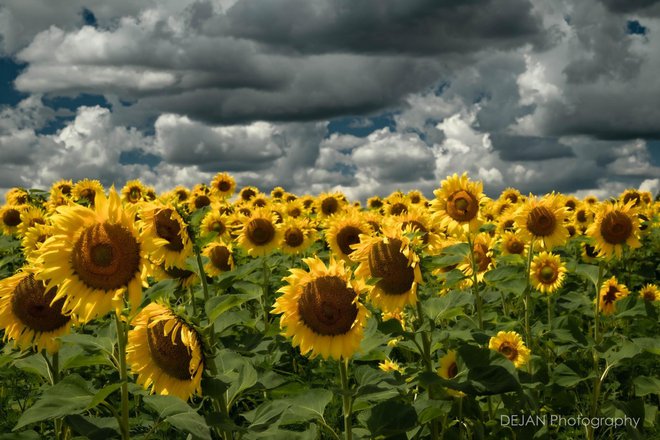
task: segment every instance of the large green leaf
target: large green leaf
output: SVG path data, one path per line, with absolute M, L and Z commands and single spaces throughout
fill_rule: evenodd
M 437 323 L 443 320 L 447 320 L 452 319 L 458 316 L 464 315 L 464 308 L 465 306 L 473 303 L 473 296 L 468 293 L 461 291 L 454 290 L 449 292 L 445 295 L 440 297 L 430 298 L 423 303 L 423 310 L 428 317 Z
M 163 420 L 178 429 L 190 433 L 194 438 L 202 440 L 211 440 L 210 430 L 203 417 L 182 400 L 174 396 L 152 395 L 144 397 L 144 401 L 147 406 L 157 412 L 159 419 Z
M 415 427 L 418 423 L 417 418 L 417 413 L 411 405 L 398 400 L 393 399 L 378 404 L 372 408 L 366 423 L 373 437 L 383 436 L 388 437 L 398 434 L 404 433 Z
M 282 417 L 281 424 L 287 424 L 303 422 L 315 419 L 324 420 L 324 412 L 327 405 L 332 401 L 333 395 L 331 391 L 324 389 L 311 389 L 289 399 L 290 406 Z
M 656 377 L 642 376 L 634 378 L 633 382 L 635 389 L 635 396 L 645 396 L 649 394 L 660 394 L 660 380 Z
M 214 321 L 224 313 L 232 308 L 237 307 L 248 301 L 259 298 L 262 292 L 258 290 L 254 290 L 249 293 L 243 294 L 222 294 L 222 295 L 210 298 L 206 304 L 205 308 L 209 321 Z M 248 285 L 252 283 L 244 283 Z
M 119 437 L 119 426 L 116 418 L 112 417 L 106 417 L 102 418 L 96 417 L 87 417 L 80 415 L 70 415 L 65 417 L 66 424 L 72 428 L 74 432 L 90 440 L 105 440 Z
M 249 360 L 234 352 L 226 349 L 219 351 L 216 357 L 216 364 L 220 374 L 218 378 L 222 381 L 230 384 L 227 394 L 227 399 L 228 403 L 232 403 L 239 394 L 245 390 L 249 389 L 257 383 L 258 376 L 256 371 Z
M 559 364 L 554 370 L 552 374 L 552 382 L 562 387 L 571 388 L 589 377 L 582 377 L 578 375 L 575 371 L 565 364 Z

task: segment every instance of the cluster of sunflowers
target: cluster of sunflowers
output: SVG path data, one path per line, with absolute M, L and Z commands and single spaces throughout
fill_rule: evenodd
M 0 281 L 0 331 L 21 350 L 58 352 L 61 337 L 76 327 L 114 313 L 125 367 L 137 376 L 137 382 L 155 393 L 175 395 L 185 400 L 202 393 L 201 381 L 204 370 L 213 369 L 212 349 L 185 315 L 165 301 L 147 303 L 142 291 L 160 280 L 173 279 L 183 291 L 201 286 L 208 301 L 209 288 L 221 275 L 237 269 L 237 263 L 281 253 L 290 264 L 289 275 L 280 280 L 276 298 L 264 291 L 264 332 L 278 314 L 281 331 L 303 355 L 337 360 L 345 364 L 359 351 L 369 315 L 398 320 L 403 328 L 415 329 L 410 322 L 423 316 L 418 299 L 419 286 L 433 285 L 439 297 L 454 289 L 475 294 L 479 328 L 484 329 L 479 290 L 496 264 L 496 257 L 505 256 L 526 261 L 526 301 L 531 290 L 550 295 L 562 287 L 568 269 L 558 250 L 572 243 L 581 248 L 583 262 L 599 262 L 620 259 L 640 246 L 641 238 L 657 227 L 658 205 L 648 192 L 629 190 L 616 199 L 599 202 L 595 197 L 578 198 L 555 193 L 537 197 L 508 188 L 496 199 L 485 197 L 481 182 L 470 181 L 466 174 L 448 177 L 428 201 L 419 190 L 368 199 L 365 206 L 349 202 L 342 193 L 298 196 L 278 187 L 266 194 L 253 187 L 244 187 L 235 195 L 236 183 L 229 174 L 220 173 L 209 183 L 189 189 L 181 186 L 160 195 L 137 180 L 127 182 L 120 192 L 105 189 L 97 180 L 55 182 L 48 193 L 15 188 L 6 194 L 6 203 L 0 210 L 1 232 L 20 241 L 25 263 L 14 274 Z M 494 331 L 487 346 L 507 357 L 517 369 L 529 363 L 531 335 L 526 314 L 523 336 L 515 331 Z M 616 312 L 616 303 L 631 292 L 613 276 L 600 282 L 596 306 L 597 314 L 610 315 Z M 452 380 L 458 373 L 455 350 L 446 349 L 442 356 L 430 356 L 427 364 L 443 378 Z M 659 300 L 657 285 L 639 286 L 639 296 L 650 303 Z M 379 366 L 384 371 L 403 371 L 397 361 L 385 358 Z M 462 246 L 467 250 L 457 257 L 446 253 Z M 463 392 L 448 390 L 458 397 Z

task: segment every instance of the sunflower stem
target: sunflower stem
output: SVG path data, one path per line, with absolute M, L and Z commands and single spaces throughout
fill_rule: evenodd
M 478 279 L 478 266 L 475 257 L 474 248 L 474 244 L 469 233 L 467 235 L 470 252 L 470 258 L 472 273 L 472 286 L 473 294 L 475 298 L 475 303 L 479 325 L 479 329 L 482 330 L 484 329 L 482 313 L 482 301 L 479 290 Z
M 421 334 L 422 338 L 423 350 L 422 356 L 424 361 L 426 372 L 433 372 L 433 363 L 431 355 L 431 344 L 430 331 L 422 331 Z M 438 439 L 438 423 L 437 418 L 431 421 L 430 426 L 433 440 Z M 420 327 L 423 325 L 424 317 L 422 305 L 419 300 L 417 303 L 418 322 Z M 435 395 L 432 384 L 429 388 L 429 399 L 435 399 Z
M 554 304 L 553 303 L 551 294 L 548 294 L 547 301 L 547 314 L 548 328 L 548 332 L 552 331 L 553 308 Z
M 115 313 L 115 321 L 117 333 L 118 347 L 118 351 L 120 363 L 120 367 L 121 399 L 121 410 L 120 429 L 122 437 L 122 440 L 126 440 L 130 439 L 129 424 L 129 402 L 127 368 L 126 354 L 127 332 L 128 328 L 122 320 L 119 313 Z
M 263 256 L 262 259 L 263 265 L 262 269 L 263 281 L 262 290 L 263 288 L 262 303 L 263 314 L 264 328 L 264 333 L 267 334 L 269 329 L 269 316 L 267 308 L 268 307 L 269 287 L 269 274 L 270 276 L 269 268 L 267 262 L 267 256 Z
M 532 347 L 532 341 L 530 321 L 531 297 L 531 281 L 530 270 L 533 257 L 534 244 L 534 240 L 532 239 L 529 246 L 525 272 L 526 276 L 526 286 L 524 290 L 524 296 L 523 300 L 524 308 L 524 314 L 525 336 L 529 347 Z M 530 375 L 532 371 L 532 366 L 531 362 L 528 362 L 527 367 Z
M 59 353 L 55 352 L 52 356 L 52 360 L 49 360 L 48 356 L 43 349 L 41 353 L 44 358 L 48 367 L 48 369 L 51 381 L 51 385 L 56 385 L 59 381 Z M 60 440 L 62 438 L 63 418 L 56 418 L 54 421 L 54 431 L 56 440 Z
M 345 440 L 352 440 L 352 400 L 348 377 L 348 359 L 341 359 L 339 362 L 340 375 L 342 388 L 343 416 L 344 420 Z
M 594 370 L 599 374 L 599 362 L 600 360 L 599 353 L 596 347 L 599 343 L 599 340 L 601 336 L 599 331 L 600 313 L 600 286 L 602 282 L 603 272 L 603 266 L 601 262 L 599 262 L 599 270 L 597 280 L 595 284 L 594 326 L 594 343 L 595 345 L 593 350 Z M 594 382 L 592 400 L 590 411 L 590 417 L 595 417 L 598 411 L 598 405 L 603 377 L 595 377 Z M 595 433 L 593 428 L 590 424 L 587 428 L 587 439 L 591 440 L 595 439 Z M 605 374 L 607 373 L 607 368 Z

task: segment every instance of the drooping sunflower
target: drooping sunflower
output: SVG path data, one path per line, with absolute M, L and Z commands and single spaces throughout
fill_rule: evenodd
M 186 401 L 195 394 L 201 395 L 201 379 L 204 368 L 204 360 L 201 339 L 195 330 L 181 318 L 174 314 L 169 308 L 157 303 L 151 303 L 138 314 L 133 321 L 134 328 L 128 332 L 128 343 L 126 349 L 126 358 L 132 372 L 138 374 L 137 382 L 145 388 L 151 388 L 151 392 L 166 395 L 174 395 Z
M 281 230 L 276 223 L 276 216 L 267 208 L 260 208 L 254 210 L 251 215 L 245 219 L 238 240 L 240 246 L 245 249 L 250 256 L 264 256 L 275 250 L 281 241 L 282 234 Z
M 531 264 L 530 270 L 531 282 L 535 289 L 543 293 L 549 294 L 554 292 L 562 286 L 565 276 L 567 270 L 564 263 L 563 264 L 559 256 L 544 251 L 534 257 Z
M 212 191 L 216 197 L 225 199 L 230 198 L 233 194 L 236 187 L 236 183 L 234 179 L 230 174 L 226 173 L 217 173 L 213 179 L 210 185 Z
M 204 217 L 200 226 L 200 235 L 202 238 L 208 236 L 213 233 L 217 233 L 217 238 L 224 238 L 229 236 L 229 218 L 226 214 L 221 214 L 218 210 L 211 209 Z
M 316 239 L 316 230 L 307 218 L 286 218 L 279 227 L 282 233 L 280 246 L 282 251 L 288 254 L 298 254 L 306 250 Z
M 230 243 L 223 241 L 212 241 L 205 246 L 202 251 L 202 255 L 207 257 L 209 259 L 208 263 L 204 266 L 205 273 L 212 277 L 216 276 L 220 274 L 234 269 L 233 249 Z
M 445 227 L 447 227 L 451 233 L 458 233 L 462 236 L 462 231 L 457 231 L 465 225 L 471 233 L 477 231 L 481 223 L 479 216 L 479 205 L 483 196 L 483 184 L 480 182 L 471 182 L 465 172 L 460 178 L 457 174 L 449 176 L 441 182 L 441 188 L 434 191 L 435 198 L 431 204 L 431 210 L 438 213 Z
M 360 243 L 353 245 L 354 251 L 351 255 L 351 259 L 360 263 L 354 274 L 365 279 L 370 278 L 378 279 L 375 285 L 370 286 L 370 301 L 384 312 L 396 312 L 401 310 L 408 304 L 412 305 L 417 303 L 417 285 L 423 282 L 419 265 L 419 256 L 410 248 L 410 240 L 403 233 L 399 226 L 394 223 L 390 222 L 381 226 L 382 236 L 360 236 Z
M 325 238 L 334 256 L 338 257 L 345 261 L 350 262 L 350 255 L 353 251 L 352 245 L 359 244 L 361 235 L 367 236 L 372 235 L 373 231 L 369 225 L 363 221 L 357 210 L 350 209 L 334 216 L 328 220 L 328 225 L 325 234 Z
M 75 183 L 71 191 L 72 197 L 74 201 L 92 207 L 95 205 L 95 201 L 98 196 L 105 193 L 103 186 L 98 180 L 84 179 Z
M 644 301 L 652 302 L 660 300 L 660 291 L 656 285 L 651 283 L 647 284 L 640 290 L 639 295 Z
M 331 216 L 338 213 L 342 211 L 344 206 L 346 203 L 342 194 L 340 193 L 321 193 L 316 199 L 316 212 L 319 217 L 324 218 Z
M 529 361 L 531 352 L 525 345 L 521 336 L 517 333 L 513 331 L 501 331 L 495 336 L 490 338 L 489 345 L 489 349 L 497 351 L 513 362 L 515 367 L 519 368 L 524 365 Z
M 29 199 L 29 194 L 25 189 L 16 187 L 10 189 L 5 195 L 5 200 L 8 205 L 24 205 L 28 203 Z
M 7 205 L 0 207 L 0 227 L 2 232 L 6 235 L 13 235 L 17 233 L 22 220 L 21 217 L 21 213 L 27 209 L 29 205 Z
M 151 261 L 156 264 L 163 264 L 167 268 L 175 266 L 184 267 L 186 259 L 192 255 L 192 243 L 184 220 L 174 207 L 167 205 L 155 203 L 141 205 L 139 222 L 144 249 Z
M 515 233 L 510 231 L 505 231 L 501 236 L 501 251 L 503 255 L 512 255 L 510 254 L 522 255 L 525 251 L 527 246 L 525 242 Z
M 440 367 L 437 371 L 437 374 L 441 377 L 448 380 L 455 378 L 459 374 L 458 366 L 456 360 L 456 352 L 453 350 L 448 350 L 446 354 L 440 359 Z M 464 397 L 466 393 L 448 388 L 447 391 L 448 394 L 454 397 Z
M 628 289 L 624 284 L 619 284 L 617 278 L 614 276 L 603 283 L 599 292 L 599 310 L 605 315 L 610 315 L 614 313 L 616 307 L 615 305 L 617 301 L 626 297 L 629 293 Z
M 154 187 L 146 186 L 144 188 L 144 194 L 143 196 L 144 200 L 148 202 L 156 200 L 158 197 L 158 195 Z
M 145 188 L 141 181 L 137 179 L 133 180 L 127 181 L 121 191 L 122 199 L 124 202 L 134 204 L 142 200 L 145 193 Z
M 568 232 L 564 223 L 566 208 L 559 203 L 560 201 L 555 194 L 549 194 L 541 199 L 531 196 L 518 210 L 515 221 L 522 238 L 529 242 L 533 240 L 540 245 L 543 249 L 550 250 L 556 246 L 563 245 L 568 238 Z
M 613 204 L 607 203 L 602 203 L 594 221 L 587 230 L 587 234 L 595 239 L 596 243 L 595 246 L 598 251 L 600 257 L 611 258 L 614 254 L 619 259 L 622 254 L 624 244 L 631 248 L 639 248 L 641 244 L 638 238 L 639 230 L 639 219 L 636 211 L 633 207 L 633 202 L 631 201 L 624 205 L 617 203 Z
M 51 354 L 57 352 L 59 348 L 59 342 L 56 338 L 70 332 L 72 317 L 64 314 L 62 310 L 64 299 L 55 300 L 56 288 L 52 288 L 47 291 L 42 281 L 37 281 L 34 277 L 33 270 L 27 269 L 0 281 L 0 329 L 4 329 L 5 340 L 10 339 L 14 340 L 17 347 L 24 351 L 34 346 L 37 351 L 46 350 Z
M 359 348 L 362 338 L 368 312 L 359 299 L 360 293 L 366 290 L 366 285 L 361 281 L 352 277 L 343 260 L 336 260 L 331 256 L 328 267 L 317 257 L 302 259 L 310 270 L 290 269 L 291 275 L 284 278 L 287 284 L 279 290 L 282 295 L 276 300 L 271 314 L 281 314 L 280 325 L 285 337 L 291 337 L 293 347 L 299 346 L 303 356 L 309 353 L 312 358 L 319 356 L 325 359 L 332 358 L 337 360 L 350 358 Z
M 52 215 L 53 235 L 46 240 L 39 250 L 40 255 L 36 263 L 36 278 L 47 282 L 47 290 L 58 287 L 55 299 L 64 298 L 63 314 L 75 313 L 83 323 L 112 311 L 123 308 L 126 298 L 134 311 L 141 302 L 143 282 L 147 275 L 149 266 L 143 245 L 133 220 L 136 215 L 131 207 L 123 207 L 117 192 L 113 188 L 107 198 L 103 192 L 96 193 L 94 209 L 78 205 L 60 208 L 57 215 Z

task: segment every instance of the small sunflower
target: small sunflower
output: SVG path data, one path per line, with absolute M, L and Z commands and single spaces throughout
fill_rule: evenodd
M 236 183 L 234 179 L 230 174 L 226 173 L 217 173 L 213 179 L 210 185 L 212 191 L 216 197 L 226 199 L 232 196 L 234 192 L 236 187 Z
M 510 204 L 515 205 L 522 201 L 522 196 L 519 190 L 509 187 L 502 191 L 500 196 L 500 200 L 507 200 Z
M 298 254 L 305 251 L 316 240 L 316 230 L 307 218 L 288 218 L 283 221 L 279 227 L 282 233 L 280 246 L 283 252 L 289 254 Z
M 0 227 L 2 232 L 6 235 L 14 235 L 17 233 L 22 221 L 22 212 L 28 209 L 28 205 L 4 205 L 0 210 Z
M 561 206 L 559 200 L 555 194 L 551 194 L 539 199 L 535 197 L 530 197 L 519 209 L 516 216 L 516 224 L 519 230 L 521 237 L 528 242 L 534 240 L 540 244 L 543 249 L 550 250 L 556 246 L 563 245 L 568 238 L 568 232 L 564 224 L 565 212 L 565 207 Z
M 616 254 L 617 259 L 621 257 L 624 243 L 631 248 L 639 248 L 641 244 L 638 238 L 639 230 L 639 219 L 631 201 L 624 205 L 619 203 L 613 204 L 607 203 L 603 203 L 598 212 L 594 221 L 587 230 L 587 234 L 595 239 L 599 256 L 609 258 Z
M 658 301 L 660 298 L 660 291 L 656 285 L 648 283 L 639 291 L 639 296 L 646 301 L 651 302 Z
M 579 203 L 573 213 L 573 219 L 576 226 L 582 231 L 586 231 L 589 225 L 593 222 L 594 218 L 593 206 L 585 203 Z
M 377 210 L 381 209 L 384 205 L 384 203 L 382 199 L 381 198 L 377 196 L 372 196 L 374 197 L 370 197 L 367 201 L 367 206 L 368 208 L 373 210 Z
M 318 196 L 316 200 L 316 211 L 318 216 L 324 218 L 331 216 L 338 213 L 342 211 L 344 206 L 346 203 L 344 200 L 343 194 L 339 193 L 323 193 Z
M 405 213 L 399 216 L 394 219 L 400 226 L 404 234 L 408 234 L 413 233 L 418 235 L 425 253 L 429 255 L 437 255 L 445 245 L 444 235 L 440 230 L 442 229 L 437 216 L 430 214 L 426 208 L 420 207 L 414 205 Z
M 494 241 L 492 237 L 485 233 L 479 233 L 474 239 L 472 243 L 474 256 L 474 265 L 477 269 L 477 281 L 479 282 L 483 281 L 485 273 L 493 267 L 495 262 L 493 257 L 493 249 Z M 468 255 L 466 260 L 457 266 L 466 276 L 465 282 L 468 286 L 472 284 L 473 270 L 473 266 L 470 255 Z
M 46 223 L 46 218 L 44 212 L 40 209 L 34 206 L 27 206 L 21 213 L 21 221 L 17 228 L 18 235 L 21 237 L 24 237 L 28 230 L 38 224 L 42 225 Z
M 211 190 L 205 185 L 198 184 L 192 190 L 188 200 L 188 208 L 190 212 L 194 212 L 207 206 L 211 205 L 212 201 L 211 196 Z
M 72 197 L 74 201 L 92 207 L 95 205 L 96 198 L 105 193 L 103 186 L 98 180 L 84 179 L 75 183 L 71 191 Z
M 501 215 L 500 215 L 497 221 L 496 231 L 501 234 L 505 232 L 515 232 L 517 229 L 515 221 L 516 217 L 514 210 L 508 210 Z
M 403 373 L 403 369 L 399 363 L 388 358 L 386 358 L 386 359 L 380 362 L 378 366 L 380 370 L 384 371 L 385 372 L 395 372 L 395 371 L 402 374 Z
M 200 226 L 200 236 L 203 238 L 208 236 L 213 233 L 217 233 L 217 238 L 224 238 L 229 236 L 229 216 L 222 214 L 217 210 L 211 210 L 205 214 Z
M 123 308 L 126 298 L 134 311 L 142 300 L 143 279 L 148 275 L 148 261 L 139 235 L 134 224 L 134 210 L 123 207 L 118 194 L 112 189 L 108 198 L 102 192 L 96 194 L 94 208 L 79 206 L 62 207 L 51 219 L 54 234 L 44 242 L 39 251 L 40 255 L 36 263 L 37 269 L 35 278 L 47 281 L 47 290 L 58 287 L 55 299 L 64 298 L 63 314 L 75 313 L 83 323 L 114 310 Z
M 207 244 L 202 251 L 202 255 L 210 259 L 204 267 L 206 275 L 213 277 L 225 272 L 233 270 L 234 268 L 233 250 L 231 244 L 221 241 L 214 241 Z
M 410 204 L 423 206 L 425 204 L 426 200 L 426 199 L 420 190 L 412 190 L 408 192 L 407 197 Z
M 190 196 L 190 192 L 186 187 L 182 186 L 176 186 L 175 188 L 170 191 L 173 196 L 176 203 L 183 204 L 187 202 Z
M 617 279 L 614 276 L 603 283 L 599 292 L 599 310 L 605 315 L 610 315 L 614 313 L 615 309 L 615 303 L 619 300 L 629 295 L 629 289 L 624 285 L 618 283 Z
M 419 258 L 410 247 L 410 241 L 396 224 L 389 223 L 382 226 L 382 236 L 373 236 L 361 235 L 359 244 L 353 245 L 354 251 L 351 255 L 351 259 L 360 263 L 354 274 L 364 278 L 374 278 L 378 280 L 375 285 L 371 286 L 370 295 L 371 302 L 385 312 L 397 312 L 404 308 L 406 304 L 417 304 L 417 287 L 422 281 Z
M 398 216 L 407 213 L 409 209 L 409 201 L 401 192 L 396 192 L 386 198 L 383 208 L 386 214 L 392 216 Z
M 562 263 L 560 257 L 544 251 L 534 257 L 530 269 L 530 273 L 532 284 L 536 290 L 546 294 L 553 293 L 562 286 L 565 277 L 566 269 L 565 264 Z
M 524 240 L 522 240 L 516 233 L 509 231 L 505 231 L 501 236 L 501 251 L 503 255 L 509 255 L 514 254 L 519 255 L 523 255 L 525 251 L 527 246 Z
M 453 350 L 449 350 L 440 360 L 440 367 L 437 371 L 437 374 L 441 377 L 445 379 L 450 380 L 456 377 L 459 373 L 458 366 L 456 360 L 456 352 Z M 447 391 L 448 394 L 454 397 L 464 397 L 466 393 L 448 388 Z
M 575 211 L 580 204 L 580 201 L 574 196 L 563 196 L 563 203 L 567 210 L 571 212 Z
M 252 186 L 246 186 L 241 189 L 239 193 L 239 199 L 242 201 L 249 201 L 254 197 L 260 193 L 260 192 L 256 187 Z
M 31 261 L 38 256 L 38 251 L 42 245 L 53 233 L 53 227 L 49 224 L 41 224 L 37 223 L 26 231 L 21 241 L 21 245 L 27 261 Z
M 271 198 L 275 200 L 281 200 L 287 194 L 284 188 L 278 186 L 274 188 L 273 188 L 270 194 Z
M 293 218 L 299 218 L 305 214 L 305 209 L 301 200 L 298 199 L 291 201 L 285 203 L 283 210 L 286 216 Z
M 4 329 L 5 340 L 12 339 L 21 350 L 26 350 L 34 346 L 38 352 L 44 349 L 51 353 L 56 353 L 59 348 L 59 342 L 56 338 L 70 332 L 72 317 L 65 315 L 62 310 L 64 299 L 55 300 L 56 287 L 47 291 L 42 281 L 35 280 L 33 271 L 28 269 L 0 281 L 0 329 Z
M 515 367 L 518 368 L 528 363 L 531 352 L 525 345 L 521 336 L 517 333 L 513 331 L 506 332 L 501 331 L 495 336 L 490 338 L 489 345 L 489 349 L 499 352 L 513 362 Z
M 140 235 L 144 244 L 144 248 L 151 261 L 156 264 L 164 264 L 166 268 L 177 266 L 183 267 L 187 258 L 192 255 L 192 243 L 185 222 L 181 216 L 172 206 L 154 203 L 144 204 L 140 210 L 140 218 L 139 223 L 141 231 Z
M 632 201 L 634 207 L 640 207 L 643 203 L 641 194 L 638 190 L 634 189 L 626 189 L 620 196 L 621 205 L 625 205 Z
M 73 188 L 73 184 L 72 180 L 61 179 L 51 185 L 50 192 L 51 198 L 54 193 L 58 194 L 60 193 L 67 198 L 71 198 Z
M 599 202 L 597 197 L 593 195 L 587 195 L 583 200 L 584 203 L 588 205 L 594 206 L 598 204 Z
M 238 240 L 240 246 L 244 248 L 250 256 L 264 256 L 276 249 L 281 241 L 282 231 L 277 225 L 275 216 L 268 208 L 261 208 L 254 210 L 251 216 L 245 219 Z
M 28 203 L 29 199 L 29 194 L 25 189 L 16 187 L 10 189 L 5 195 L 5 200 L 8 205 L 23 205 Z
M 349 210 L 332 217 L 328 222 L 328 226 L 325 233 L 326 240 L 333 254 L 337 257 L 349 262 L 351 261 L 350 255 L 353 251 L 352 245 L 359 244 L 361 235 L 367 236 L 372 235 L 371 227 L 365 223 L 357 211 L 353 210 Z
M 126 349 L 126 358 L 132 372 L 138 374 L 137 382 L 146 388 L 151 388 L 151 392 L 166 395 L 174 395 L 186 401 L 195 394 L 201 395 L 201 379 L 204 368 L 204 363 L 201 339 L 194 329 L 165 306 L 152 302 L 133 319 L 134 328 L 128 332 L 128 343 Z
M 435 198 L 431 204 L 431 209 L 439 214 L 444 225 L 453 233 L 459 228 L 467 226 L 470 232 L 476 232 L 480 225 L 479 210 L 479 205 L 483 196 L 483 184 L 480 182 L 471 182 L 465 172 L 460 178 L 457 174 L 447 177 L 441 184 L 441 188 L 434 191 Z
M 351 277 L 350 271 L 346 269 L 344 261 L 331 258 L 328 267 L 318 257 L 302 259 L 310 270 L 290 269 L 291 275 L 283 279 L 287 284 L 278 291 L 283 294 L 276 300 L 271 314 L 281 314 L 280 325 L 285 337 L 291 337 L 293 346 L 299 346 L 303 355 L 310 353 L 310 357 L 320 356 L 325 359 L 332 357 L 337 360 L 351 358 L 358 349 L 362 340 L 368 312 L 359 300 L 359 294 L 367 289 L 364 283 Z
M 145 193 L 145 188 L 141 181 L 136 179 L 137 180 L 133 180 L 127 181 L 125 185 L 121 191 L 122 200 L 127 203 L 135 204 L 142 200 Z

